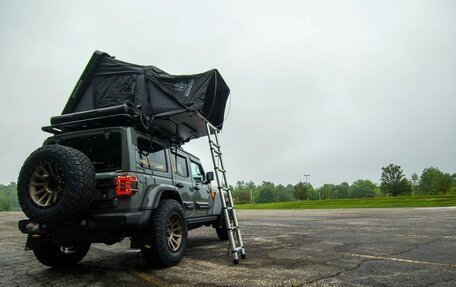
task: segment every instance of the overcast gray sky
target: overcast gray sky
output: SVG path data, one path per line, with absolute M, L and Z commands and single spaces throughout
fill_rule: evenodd
M 294 184 L 303 179 L 303 174 L 311 174 L 310 181 L 317 186 L 326 183 L 352 182 L 359 178 L 379 181 L 382 166 L 392 163 L 401 165 L 408 176 L 432 165 L 448 172 L 456 172 L 456 1 L 220 1 L 0 1 L 0 134 L 0 183 L 16 181 L 19 169 L 27 156 L 42 144 L 47 135 L 39 129 L 49 123 L 50 116 L 60 114 L 78 78 L 94 50 L 103 50 L 127 62 L 154 65 L 172 74 L 198 73 L 217 67 L 231 89 L 231 107 L 221 138 L 229 180 L 234 184 L 236 180 L 269 181 Z M 188 148 L 208 163 L 207 142 L 203 139 L 188 144 Z

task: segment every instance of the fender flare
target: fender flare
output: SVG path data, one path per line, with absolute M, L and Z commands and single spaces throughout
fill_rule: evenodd
M 176 187 L 171 185 L 163 184 L 152 186 L 149 187 L 141 205 L 141 210 L 151 210 L 157 208 L 162 197 L 162 196 L 166 196 L 164 198 L 174 199 L 178 201 L 184 209 L 183 201 Z

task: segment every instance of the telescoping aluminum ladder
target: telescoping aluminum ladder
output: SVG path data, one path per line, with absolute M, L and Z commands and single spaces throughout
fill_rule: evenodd
M 246 259 L 246 254 L 237 217 L 231 192 L 226 177 L 226 171 L 223 164 L 221 149 L 217 135 L 219 130 L 208 122 L 206 122 L 206 126 L 208 137 L 214 168 L 215 177 L 221 201 L 223 213 L 229 241 L 229 249 L 233 256 L 233 260 L 234 264 L 239 264 L 239 254 L 242 259 Z

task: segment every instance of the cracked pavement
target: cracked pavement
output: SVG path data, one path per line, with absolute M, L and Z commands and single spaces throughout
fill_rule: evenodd
M 94 244 L 85 259 L 75 267 L 64 270 L 45 267 L 36 261 L 32 252 L 23 250 L 26 238 L 17 228 L 17 221 L 25 216 L 19 212 L 0 212 L 0 286 L 186 286 L 190 285 L 205 286 L 437 286 L 456 286 L 456 207 L 443 208 L 352 209 L 330 210 L 285 210 L 279 211 L 240 210 L 239 217 L 248 257 L 235 267 L 227 255 L 227 242 L 219 241 L 212 227 L 203 227 L 189 232 L 189 242 L 185 257 L 178 266 L 160 270 L 148 268 L 138 251 L 129 249 L 129 239 L 113 245 Z

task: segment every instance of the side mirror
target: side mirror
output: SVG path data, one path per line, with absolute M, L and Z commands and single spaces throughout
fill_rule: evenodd
M 213 180 L 214 180 L 214 172 L 207 172 L 206 175 L 206 182 L 209 183 Z

